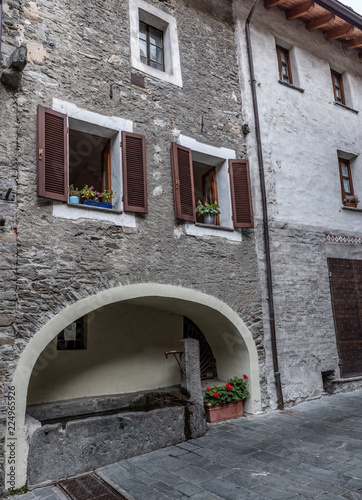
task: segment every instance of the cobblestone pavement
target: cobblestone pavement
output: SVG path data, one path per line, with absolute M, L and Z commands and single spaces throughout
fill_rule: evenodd
M 273 412 L 255 417 L 241 418 L 226 422 L 210 425 L 206 436 L 98 469 L 96 473 L 131 500 L 176 500 L 180 499 L 205 500 L 285 500 L 289 499 L 346 500 L 362 500 L 362 390 L 351 393 L 335 395 L 303 403 L 283 412 Z M 10 497 L 25 500 L 60 500 L 55 488 L 48 487 L 35 490 L 28 494 Z

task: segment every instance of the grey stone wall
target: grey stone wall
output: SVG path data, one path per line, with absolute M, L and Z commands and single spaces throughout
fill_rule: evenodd
M 312 230 L 308 227 L 302 225 L 278 224 L 274 222 L 271 226 L 271 251 L 275 309 L 275 316 L 279 361 L 284 398 L 286 404 L 292 404 L 302 400 L 320 396 L 323 392 L 322 371 L 334 371 L 334 379 L 339 377 L 338 355 L 329 282 L 328 257 L 339 258 L 360 258 L 360 245 L 333 243 L 326 243 L 326 231 L 321 228 Z M 333 386 L 336 393 L 361 388 L 361 381 L 351 384 L 339 382 Z M 342 234 L 349 236 L 348 232 Z
M 4 0 L 4 53 L 9 56 L 13 47 L 25 42 L 28 50 L 28 61 L 19 91 L 10 91 L 3 86 L 0 90 L 0 114 L 8 127 L 2 127 L 0 141 L 1 182 L 14 188 L 17 202 L 2 203 L 0 213 L 8 213 L 5 227 L 0 229 L 1 252 L 6 255 L 2 276 L 1 330 L 2 358 L 0 381 L 2 388 L 7 387 L 18 356 L 29 340 L 56 313 L 82 298 L 114 286 L 146 282 L 164 283 L 194 288 L 223 300 L 239 314 L 253 333 L 263 357 L 260 292 L 253 230 L 243 230 L 243 243 L 234 243 L 215 237 L 204 239 L 187 236 L 174 218 L 173 194 L 170 149 L 175 129 L 202 142 L 236 149 L 238 157 L 245 157 L 241 124 L 241 105 L 230 3 L 226 0 L 211 2 L 208 9 L 193 8 L 199 3 L 174 0 L 150 2 L 177 18 L 184 86 L 180 88 L 145 76 L 145 89 L 131 85 L 128 3 L 114 0 L 77 1 L 43 0 L 27 3 Z M 133 120 L 134 132 L 146 135 L 149 214 L 137 217 L 137 229 L 124 228 L 102 221 L 70 221 L 53 218 L 51 201 L 36 196 L 36 109 L 38 104 L 51 107 L 53 97 L 74 103 L 79 107 L 107 115 L 113 115 Z M 210 15 L 221 4 L 222 17 Z M 5 415 L 3 397 L 0 418 L 3 426 Z M 110 83 L 113 83 L 113 98 L 110 98 Z

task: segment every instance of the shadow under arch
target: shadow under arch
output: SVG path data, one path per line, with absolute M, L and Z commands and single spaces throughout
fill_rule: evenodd
M 7 423 L 5 451 L 6 488 L 19 488 L 26 484 L 27 474 L 27 462 L 29 447 L 25 429 L 26 404 L 29 381 L 36 361 L 52 339 L 69 324 L 78 318 L 104 306 L 121 302 L 147 306 L 187 316 L 193 320 L 205 334 L 217 360 L 219 378 L 225 380 L 235 375 L 241 376 L 240 370 L 248 374 L 250 396 L 245 405 L 246 412 L 255 413 L 261 408 L 258 358 L 255 343 L 250 332 L 238 314 L 222 301 L 214 297 L 192 289 L 170 285 L 148 283 L 116 287 L 80 300 L 60 312 L 38 331 L 26 346 L 20 357 L 13 375 L 11 386 L 15 395 L 15 428 Z M 14 443 L 16 459 L 15 466 L 11 464 L 9 443 Z

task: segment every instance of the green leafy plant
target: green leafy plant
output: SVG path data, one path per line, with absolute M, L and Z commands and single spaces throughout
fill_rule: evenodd
M 358 204 L 360 201 L 357 195 L 347 195 L 349 196 L 345 196 L 344 201 L 345 205 L 347 203 L 353 203 Z
M 106 189 L 99 195 L 102 199 L 103 197 L 104 202 L 111 202 L 112 198 L 114 198 L 116 194 L 116 192 L 114 192 L 111 190 Z
M 198 204 L 198 205 L 196 209 L 196 213 L 201 216 L 206 215 L 219 215 L 220 213 L 220 207 L 216 200 L 213 204 L 205 203 L 203 205 L 199 199 Z
M 73 184 L 69 186 L 69 196 L 77 196 L 79 199 L 81 196 L 81 194 L 78 188 L 74 188 Z
M 249 396 L 249 393 L 247 389 L 247 382 L 248 378 L 245 374 L 241 378 L 235 377 L 227 381 L 226 385 L 220 386 L 213 386 L 212 388 L 208 387 L 205 392 L 204 399 L 204 403 L 211 403 L 214 407 L 214 405 L 219 404 L 223 405 L 225 404 L 242 400 Z
M 89 200 L 89 199 L 91 200 L 97 197 L 97 192 L 92 185 L 90 188 L 88 185 L 85 185 L 79 192 L 82 198 Z

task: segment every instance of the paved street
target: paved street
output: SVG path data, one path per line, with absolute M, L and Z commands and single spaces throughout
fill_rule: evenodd
M 308 499 L 329 500 L 362 500 L 362 390 L 353 393 L 336 395 L 300 404 L 284 412 L 277 412 L 210 425 L 206 436 L 114 464 L 97 470 L 97 474 L 130 499 L 143 500 L 187 499 L 198 500 L 266 500 Z M 59 500 L 57 489 L 48 487 L 24 495 L 10 497 L 25 500 Z

